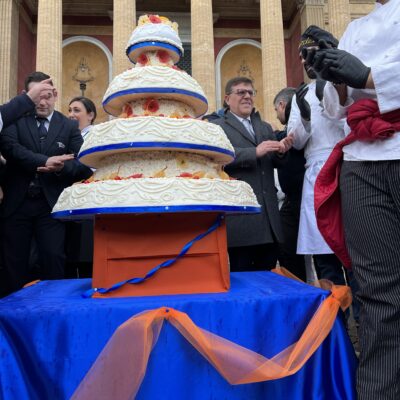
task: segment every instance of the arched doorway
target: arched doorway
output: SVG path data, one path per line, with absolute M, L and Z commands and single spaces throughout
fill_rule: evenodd
M 112 77 L 112 57 L 111 53 L 106 45 L 97 39 L 87 36 L 74 36 L 63 41 L 63 78 L 62 82 L 63 86 L 62 111 L 67 116 L 69 102 L 73 97 L 82 95 L 79 82 L 75 80 L 77 69 L 82 62 L 89 68 L 89 73 L 93 80 L 87 83 L 84 95 L 94 101 L 97 108 L 98 116 L 95 123 L 103 122 L 108 120 L 108 114 L 105 113 L 101 105 L 102 99 Z

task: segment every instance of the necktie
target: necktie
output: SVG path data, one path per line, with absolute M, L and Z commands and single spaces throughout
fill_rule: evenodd
M 252 124 L 250 120 L 248 119 L 243 119 L 243 123 L 246 129 L 254 140 L 256 139 Z
M 36 118 L 39 123 L 38 130 L 40 142 L 40 148 L 43 153 L 44 149 L 44 148 L 47 137 L 47 132 L 48 134 L 45 124 L 47 120 L 48 122 L 47 118 L 39 117 Z

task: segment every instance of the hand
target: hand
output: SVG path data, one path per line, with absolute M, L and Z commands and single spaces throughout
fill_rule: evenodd
M 44 80 L 34 85 L 32 85 L 31 89 L 26 93 L 36 105 L 40 102 L 40 96 L 42 91 L 51 90 L 51 91 L 55 90 L 55 89 L 51 83 L 51 78 Z
M 316 72 L 320 74 L 321 78 L 336 83 L 343 83 L 354 88 L 362 89 L 365 88 L 371 69 L 363 64 L 361 60 L 346 51 L 334 48 L 324 48 L 322 41 L 319 44 L 320 48 L 317 52 L 313 60 L 313 67 Z
M 257 158 L 261 158 L 269 152 L 279 152 L 282 148 L 282 146 L 279 141 L 269 140 L 268 140 L 261 142 L 256 148 L 256 154 Z
M 306 95 L 308 91 L 308 85 L 304 83 L 304 84 L 300 85 L 300 87 L 296 89 L 296 102 L 299 108 L 301 116 L 304 120 L 309 121 L 310 121 L 311 115 L 311 109 L 309 104 L 305 98 Z
M 281 147 L 281 148 L 278 152 L 282 154 L 286 153 L 288 151 L 292 148 L 294 142 L 294 138 L 292 133 L 290 134 L 279 142 Z
M 37 172 L 47 173 L 50 172 L 57 172 L 61 171 L 64 166 L 64 162 L 70 160 L 74 159 L 74 155 L 72 154 L 63 154 L 65 155 L 53 156 L 48 158 L 44 167 L 39 167 L 37 168 Z

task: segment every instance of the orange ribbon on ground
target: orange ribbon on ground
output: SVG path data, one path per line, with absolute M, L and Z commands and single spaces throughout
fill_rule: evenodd
M 351 304 L 351 296 L 349 287 L 332 285 L 331 295 L 322 302 L 298 341 L 294 343 L 270 359 L 196 326 L 187 314 L 167 307 L 142 312 L 134 316 L 118 327 L 83 380 L 76 390 L 71 399 L 77 400 L 98 399 L 113 399 L 126 400 L 134 398 L 145 375 L 149 356 L 158 339 L 164 320 L 169 321 L 218 371 L 232 385 L 258 382 L 282 378 L 297 373 L 318 348 L 332 329 L 339 307 L 346 308 Z M 285 269 L 279 268 L 276 272 L 285 276 L 289 275 Z

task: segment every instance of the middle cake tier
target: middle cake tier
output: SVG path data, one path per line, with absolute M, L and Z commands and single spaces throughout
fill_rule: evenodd
M 218 126 L 201 120 L 146 116 L 142 117 L 125 118 L 117 119 L 94 126 L 86 138 L 79 155 L 80 161 L 93 168 L 99 168 L 106 156 L 135 151 L 143 151 L 150 150 L 155 151 L 162 150 L 177 151 L 208 156 L 215 162 L 219 164 L 229 164 L 234 158 L 234 149 L 222 129 Z
M 184 71 L 167 66 L 146 66 L 141 68 L 132 68 L 116 76 L 110 84 L 103 98 L 103 106 L 105 111 L 114 116 L 119 116 L 125 104 L 139 99 L 150 98 L 161 98 L 180 101 L 193 108 L 196 118 L 206 113 L 208 106 L 207 100 L 202 89 L 195 79 L 194 79 Z

